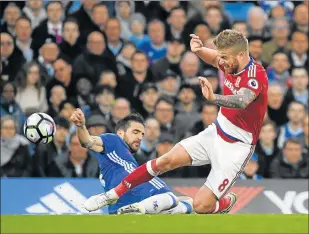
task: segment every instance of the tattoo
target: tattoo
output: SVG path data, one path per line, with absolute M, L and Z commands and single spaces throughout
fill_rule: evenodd
M 91 137 L 92 141 L 91 141 L 87 143 L 81 143 L 82 147 L 89 149 L 90 149 L 94 146 L 96 142 L 96 138 L 95 137 Z
M 242 109 L 246 108 L 256 97 L 255 93 L 252 91 L 246 88 L 241 88 L 237 93 L 236 95 L 221 95 L 215 94 L 216 98 L 216 100 L 212 102 L 216 104 L 218 104 L 217 105 L 229 108 Z

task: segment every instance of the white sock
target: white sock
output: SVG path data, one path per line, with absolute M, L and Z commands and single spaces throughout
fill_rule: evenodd
M 192 213 L 193 209 L 192 205 L 187 202 L 183 201 L 180 201 L 177 206 L 171 209 L 164 211 L 160 212 L 163 214 L 188 214 Z
M 163 194 L 155 195 L 148 198 L 144 200 L 139 203 L 141 205 L 145 208 L 147 214 L 156 214 L 161 212 L 161 211 L 170 209 L 176 206 L 177 206 L 178 200 L 178 198 L 174 195 L 171 193 L 165 193 Z
M 107 192 L 106 193 L 107 196 L 112 199 L 118 199 L 119 197 L 115 191 L 116 190 L 112 189 Z

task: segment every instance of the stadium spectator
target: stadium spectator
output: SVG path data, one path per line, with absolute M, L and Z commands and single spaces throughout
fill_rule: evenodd
M 36 148 L 35 153 L 33 157 L 33 176 L 38 177 L 47 177 L 48 175 L 49 168 L 53 160 L 57 157 L 64 157 L 68 152 L 68 148 L 66 144 L 66 138 L 68 137 L 70 124 L 66 118 L 58 116 L 54 119 L 56 126 L 56 132 L 53 141 L 47 145 L 39 144 Z
M 308 113 L 307 113 L 304 119 L 303 124 L 303 131 L 304 133 L 302 137 L 301 137 L 303 148 L 303 150 L 304 154 L 308 156 L 309 148 L 309 117 Z
M 29 153 L 29 143 L 27 139 L 21 135 L 18 134 L 17 131 L 18 128 L 17 123 L 11 116 L 5 116 L 1 118 L 1 160 L 0 177 L 27 177 L 31 176 L 32 171 L 30 154 Z
M 142 104 L 140 105 L 140 109 L 137 109 L 138 113 L 139 113 L 144 117 L 142 118 L 146 119 L 150 117 L 153 116 L 155 108 L 155 105 L 159 97 L 159 94 L 157 86 L 153 83 L 145 83 L 142 88 L 139 98 Z
M 115 127 L 118 121 L 124 118 L 131 113 L 131 107 L 130 103 L 127 99 L 123 98 L 118 98 L 116 99 L 111 111 L 111 118 L 109 119 L 109 123 L 112 129 L 112 132 L 114 132 Z
M 39 51 L 39 56 L 37 59 L 38 63 L 45 68 L 46 71 L 49 76 L 52 77 L 55 75 L 54 72 L 53 63 L 59 58 L 60 52 L 59 48 L 57 44 L 52 42 L 49 40 L 47 40 L 46 43 L 43 44 Z
M 75 101 L 73 100 L 68 99 L 60 103 L 59 108 L 59 116 L 66 118 L 69 122 L 70 120 L 70 118 L 72 114 L 77 107 L 77 105 Z M 72 125 L 71 121 L 70 123 L 70 127 Z
M 236 30 L 242 33 L 247 37 L 249 37 L 249 35 L 247 25 L 245 21 L 234 21 L 232 25 L 232 29 Z M 263 39 L 261 36 L 260 38 L 263 40 Z
M 149 59 L 150 64 L 151 64 L 157 61 L 165 56 L 167 51 L 165 39 L 165 27 L 164 23 L 158 20 L 152 20 L 148 25 L 148 33 L 150 37 L 150 41 L 148 42 L 146 41 L 139 46 L 138 48 L 146 53 Z
M 258 161 L 258 157 L 257 154 L 253 154 L 249 161 L 248 162 L 245 168 L 243 173 L 240 176 L 240 180 L 245 180 L 249 179 L 256 180 L 262 180 L 263 178 L 262 176 L 258 174 L 259 165 Z
M 154 117 L 159 121 L 160 125 L 161 134 L 166 133 L 172 134 L 174 137 L 177 133 L 176 132 L 177 130 L 175 125 L 174 116 L 175 118 L 174 101 L 170 98 L 165 96 L 161 96 L 158 100 L 155 106 L 155 108 Z M 176 141 L 175 137 L 173 139 Z
M 198 23 L 197 23 L 193 31 L 194 34 L 198 36 L 205 46 L 205 44 L 210 38 L 212 38 L 212 34 L 211 30 L 209 26 L 206 22 L 202 21 Z M 190 48 L 189 44 L 186 45 L 188 49 Z
M 80 77 L 85 75 L 90 78 L 94 85 L 97 83 L 100 73 L 105 70 L 112 70 L 117 75 L 117 69 L 115 59 L 110 57 L 106 50 L 106 43 L 103 34 L 97 31 L 96 31 L 89 34 L 87 44 L 87 49 L 78 56 L 75 60 L 73 64 L 73 73 L 74 77 Z
M 175 117 L 175 122 L 177 126 L 183 126 L 181 127 L 180 127 L 177 133 L 178 135 L 174 137 L 179 140 L 183 139 L 187 131 L 192 128 L 195 124 L 196 122 L 200 120 L 200 116 L 199 112 L 200 108 L 197 102 L 196 101 L 196 95 L 194 92 L 193 88 L 188 84 L 184 84 L 180 86 L 178 94 L 178 101 L 175 106 L 175 112 L 177 113 Z
M 106 29 L 106 25 L 108 21 L 110 16 L 109 13 L 107 6 L 102 2 L 99 2 L 93 6 L 91 12 L 91 16 L 92 20 L 96 27 L 100 32 L 104 32 Z M 86 28 L 90 27 L 89 26 L 88 24 Z
M 47 113 L 49 115 L 53 118 L 55 118 L 59 113 L 59 107 L 60 103 L 67 99 L 66 93 L 66 89 L 62 86 L 60 85 L 56 85 L 52 87 L 50 91 L 49 103 L 49 107 Z
M 294 31 L 298 30 L 303 32 L 307 34 L 308 34 L 309 30 L 308 29 L 308 6 L 305 5 L 307 4 L 301 4 L 297 6 L 294 11 L 294 23 L 292 29 L 292 31 Z
M 276 83 L 280 84 L 285 93 L 288 87 L 290 87 L 291 77 L 289 72 L 290 64 L 288 59 L 288 55 L 286 53 L 278 51 L 274 53 L 271 62 L 270 66 L 267 69 L 267 74 L 269 82 L 270 83 L 276 82 Z
M 86 77 L 81 77 L 77 80 L 76 85 L 76 94 L 77 92 L 76 99 L 79 107 L 82 108 L 86 106 L 92 106 L 94 102 L 94 95 L 90 92 L 93 90 L 93 86 L 90 80 Z
M 181 56 L 184 51 L 185 51 L 185 47 L 182 40 L 177 40 L 179 39 L 171 38 L 167 43 L 167 54 L 162 58 L 156 62 L 152 64 L 151 69 L 152 72 L 156 81 L 161 80 L 159 79 L 166 74 L 167 70 L 170 70 L 179 75 L 181 75 L 180 66 Z
M 28 18 L 24 17 L 19 17 L 21 18 L 17 19 L 15 27 L 16 35 L 16 47 L 18 47 L 21 51 L 23 54 L 23 55 L 27 62 L 31 61 L 33 58 L 33 51 L 31 47 L 32 40 L 31 36 L 32 30 L 31 26 L 31 22 Z
M 32 38 L 33 40 L 32 45 L 35 55 L 34 57 L 37 57 L 38 53 L 39 50 L 46 41 L 48 39 L 57 44 L 60 44 L 62 41 L 63 27 L 63 23 L 64 7 L 62 2 L 60 1 L 49 1 L 46 6 L 47 12 L 47 19 L 41 22 L 40 25 L 35 28 L 32 34 Z
M 211 6 L 209 7 L 208 7 L 204 14 L 204 18 L 208 25 L 212 33 L 212 35 L 216 36 L 218 33 L 225 29 L 223 25 L 223 17 L 222 12 L 220 8 L 216 6 Z
M 215 121 L 217 117 L 219 108 L 214 104 L 209 102 L 204 102 L 202 106 L 200 116 L 201 120 L 195 123 L 193 127 L 187 132 L 185 138 L 195 135 L 196 135 L 201 132 L 205 129 L 210 125 L 215 122 Z
M 297 101 L 294 101 L 289 104 L 288 109 L 287 115 L 289 121 L 284 125 L 280 128 L 280 132 L 278 134 L 278 147 L 281 148 L 283 147 L 285 141 L 290 138 L 295 137 L 301 137 L 303 134 L 303 122 L 305 115 L 305 106 L 301 103 Z
M 167 30 L 166 39 L 168 40 L 172 38 L 178 39 L 182 39 L 185 35 L 183 33 L 184 27 L 187 21 L 186 13 L 184 9 L 181 7 L 174 7 L 176 8 L 172 8 L 169 14 L 169 16 L 167 20 L 168 25 Z
M 27 0 L 26 2 L 26 6 L 25 6 L 22 11 L 26 16 L 28 18 L 32 21 L 31 22 L 32 29 L 34 29 L 43 21 L 47 18 L 47 14 L 46 11 L 43 6 L 43 0 Z
M 157 83 L 160 95 L 162 96 L 163 95 L 167 96 L 173 99 L 174 100 L 176 99 L 181 82 L 180 79 L 177 74 L 171 71 L 172 70 L 167 70 L 166 73 L 161 76 Z
M 89 116 L 87 120 L 87 129 L 88 129 L 90 134 L 96 136 L 98 136 L 107 132 L 111 131 L 110 126 L 109 126 L 107 121 L 100 115 L 96 114 Z
M 273 160 L 271 167 L 271 178 L 295 179 L 300 178 L 307 179 L 309 175 L 309 159 L 307 155 L 302 154 L 302 146 L 299 140 L 294 138 L 290 138 L 285 142 L 282 153 L 281 155 Z
M 108 41 L 108 43 L 107 44 L 109 49 L 110 49 L 114 56 L 117 56 L 123 48 L 124 42 L 120 37 L 121 31 L 121 26 L 120 21 L 116 18 L 111 18 L 107 21 L 106 25 L 106 29 L 105 29 Z
M 157 151 L 156 147 L 160 133 L 160 127 L 159 123 L 156 119 L 152 118 L 150 118 L 145 120 L 145 135 L 141 143 L 140 148 L 135 155 L 135 158 L 139 165 L 141 165 L 147 162 L 148 160 L 156 158 L 156 155 Z
M 131 17 L 134 13 L 135 7 L 135 2 L 133 1 L 117 1 L 115 4 L 115 8 L 116 16 L 118 19 L 120 23 L 121 27 L 121 33 L 120 35 L 122 39 L 127 40 L 131 37 L 132 33 L 130 29 L 130 25 Z
M 86 148 L 82 147 L 76 134 L 72 134 L 70 138 L 69 149 L 69 154 L 54 158 L 54 160 L 50 164 L 47 171 L 47 177 L 56 177 L 77 178 L 85 177 L 90 178 L 98 178 L 99 174 L 98 161 Z
M 219 94 L 223 93 L 222 92 L 222 90 L 219 84 L 218 72 L 214 68 L 210 68 L 203 71 L 202 74 L 205 77 L 207 77 L 207 79 L 210 83 L 214 92 L 214 93 Z M 200 94 L 201 97 L 200 91 L 195 94 Z
M 104 119 L 109 120 L 110 120 L 111 116 L 111 111 L 113 107 L 113 105 L 115 101 L 115 97 L 113 89 L 109 86 L 99 85 L 101 86 L 97 86 L 94 90 L 95 96 L 95 103 L 91 110 L 91 113 L 94 114 L 98 114 L 102 116 L 103 116 Z
M 85 1 L 82 1 L 82 6 L 75 12 L 70 16 L 74 18 L 77 20 L 81 34 L 81 35 L 86 31 L 87 31 L 89 30 L 87 29 L 93 25 L 92 17 L 91 19 L 92 12 L 92 8 L 100 1 L 96 0 L 89 0 Z
M 172 9 L 179 6 L 180 4 L 178 1 L 174 0 L 164 0 L 160 1 L 154 1 L 150 2 L 147 6 L 147 12 L 146 10 L 145 15 L 147 18 L 148 22 L 149 22 L 154 19 L 158 19 L 163 22 L 166 22 L 170 13 Z
M 290 33 L 289 24 L 288 20 L 285 18 L 279 18 L 277 19 L 273 19 L 272 24 L 272 39 L 269 41 L 263 44 L 262 56 L 262 60 L 267 63 L 270 64 L 274 52 L 279 51 L 279 50 L 287 52 L 290 48 L 290 43 L 288 38 Z
M 307 107 L 308 107 L 308 90 L 309 80 L 308 73 L 305 68 L 294 68 L 292 71 L 291 87 L 288 90 L 286 94 L 286 98 L 291 100 L 294 99 L 302 103 Z
M 63 40 L 59 45 L 59 49 L 60 49 L 62 53 L 70 59 L 70 63 L 72 63 L 75 58 L 82 52 L 82 48 L 79 41 L 80 32 L 79 30 L 79 26 L 77 22 L 74 18 L 68 18 L 68 19 L 64 21 L 63 28 Z
M 76 88 L 76 83 L 72 75 L 72 66 L 62 58 L 58 58 L 53 64 L 54 74 L 54 78 L 47 83 L 46 88 L 47 97 L 50 97 L 50 91 L 54 86 L 59 85 L 63 86 L 66 90 L 67 98 L 71 98 L 75 97 L 76 93 L 75 86 Z
M 265 178 L 270 178 L 270 166 L 274 158 L 278 157 L 278 155 L 280 151 L 277 145 L 276 132 L 276 127 L 275 123 L 269 120 L 267 120 L 263 123 L 260 134 L 259 139 L 256 146 L 255 153 L 257 155 L 259 168 L 258 169 L 257 173 Z
M 284 92 L 279 84 L 274 83 L 274 84 L 269 85 L 268 92 L 268 112 L 267 112 L 270 119 L 271 120 L 275 122 L 278 127 L 288 122 L 287 113 L 288 106 L 289 104 L 292 100 L 284 99 Z
M 23 131 L 23 125 L 26 119 L 26 118 L 21 108 L 17 102 L 16 103 L 15 98 L 17 93 L 17 89 L 14 83 L 10 82 L 6 82 L 1 86 L 1 110 L 0 114 L 1 118 L 2 118 L 7 115 L 12 116 L 16 122 L 17 124 L 17 133 L 22 133 Z
M 144 33 L 146 26 L 146 21 L 145 16 L 139 13 L 136 13 L 131 16 L 130 27 L 132 34 L 129 38 L 130 42 L 131 41 L 138 47 L 143 44 L 145 43 L 149 43 L 150 41 L 150 39 L 149 35 Z
M 250 8 L 247 18 L 248 26 L 248 32 L 249 36 L 260 36 L 265 41 L 269 40 L 272 35 L 271 36 L 271 32 L 267 23 L 268 18 L 266 14 L 261 7 L 257 6 L 253 6 L 255 7 Z
M 144 52 L 136 51 L 132 56 L 131 60 L 132 72 L 131 72 L 125 76 L 121 76 L 117 87 L 117 93 L 122 97 L 126 98 L 131 104 L 133 109 L 139 109 L 140 104 L 138 95 L 139 95 L 141 89 L 143 84 L 148 82 L 152 82 L 153 81 L 153 77 L 151 72 L 148 68 L 148 63 L 147 56 Z
M 291 69 L 295 68 L 296 67 L 306 67 L 309 72 L 309 68 L 308 49 L 308 34 L 301 31 L 294 31 L 292 35 L 291 46 L 291 50 L 288 54 L 289 56 L 289 60 L 291 65 Z
M 32 113 L 39 112 L 46 112 L 48 108 L 46 97 L 46 90 L 42 81 L 43 72 L 39 65 L 35 62 L 30 62 L 25 64 L 24 64 L 16 78 L 17 82 L 17 93 L 15 99 L 22 109 L 26 116 L 30 116 Z
M 115 92 L 115 90 L 117 86 L 117 79 L 114 72 L 110 71 L 106 70 L 108 71 L 103 71 L 100 76 L 99 80 L 98 85 L 110 86 Z
M 12 36 L 14 37 L 16 36 L 15 27 L 17 19 L 21 16 L 21 11 L 19 7 L 14 3 L 12 2 L 13 3 L 9 3 L 4 10 L 4 22 L 1 26 L 1 33 L 8 33 Z
M 19 70 L 19 69 L 25 61 L 25 59 L 21 51 L 14 45 L 14 41 L 12 36 L 10 34 L 6 33 L 2 33 L 0 34 L 1 46 L 1 64 L 2 68 L 1 77 L 1 82 L 8 81 L 14 81 L 16 75 Z
M 261 37 L 257 36 L 252 36 L 248 38 L 249 46 L 249 52 L 251 57 L 254 58 L 255 61 L 261 64 L 264 68 L 265 69 L 267 69 L 268 65 L 268 64 L 263 61 L 262 58 L 263 40 Z
M 123 46 L 120 52 L 117 56 L 116 58 L 117 64 L 118 73 L 120 76 L 124 76 L 128 74 L 132 71 L 131 68 L 132 67 L 131 63 L 131 59 L 133 55 L 136 51 L 136 47 L 133 42 L 128 41 L 126 42 L 124 42 Z

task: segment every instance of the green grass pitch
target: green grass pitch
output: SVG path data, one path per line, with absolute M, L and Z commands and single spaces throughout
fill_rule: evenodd
M 1 233 L 38 233 L 42 234 L 49 233 L 81 233 L 85 234 L 92 233 L 149 233 L 290 233 L 308 233 L 308 215 L 271 215 L 235 214 L 233 215 L 140 215 L 124 215 L 120 216 L 112 215 L 37 215 L 9 216 L 5 215 L 1 216 Z

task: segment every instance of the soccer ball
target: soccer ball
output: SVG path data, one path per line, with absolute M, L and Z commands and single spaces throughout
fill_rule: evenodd
M 35 113 L 28 117 L 28 118 L 24 124 L 24 134 L 29 141 L 35 144 L 37 144 L 41 143 L 46 144 L 50 143 L 53 139 L 56 132 L 56 126 L 53 119 L 48 115 L 44 113 Z

